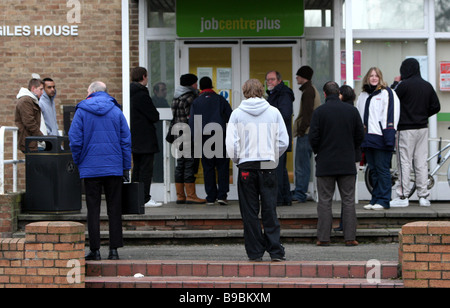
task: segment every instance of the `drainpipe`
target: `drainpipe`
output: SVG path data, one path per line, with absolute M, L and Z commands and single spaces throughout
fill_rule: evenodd
M 122 0 L 122 93 L 123 97 L 122 99 L 123 113 L 129 125 L 130 123 L 130 63 L 129 28 L 129 4 L 128 0 Z

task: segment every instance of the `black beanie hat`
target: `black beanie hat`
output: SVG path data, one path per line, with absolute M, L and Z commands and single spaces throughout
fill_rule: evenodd
M 191 86 L 197 82 L 198 80 L 197 76 L 193 74 L 185 74 L 180 77 L 180 84 L 183 86 Z
M 211 89 L 213 88 L 212 83 L 212 79 L 206 76 L 200 79 L 200 89 L 203 90 L 207 89 Z
M 308 80 L 311 80 L 314 72 L 312 68 L 308 66 L 303 66 L 298 70 L 296 75 L 304 78 Z

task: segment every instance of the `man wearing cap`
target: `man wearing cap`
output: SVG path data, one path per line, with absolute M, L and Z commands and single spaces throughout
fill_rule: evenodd
M 225 137 L 226 125 L 232 112 L 230 105 L 225 98 L 214 92 L 211 78 L 207 77 L 200 78 L 200 89 L 202 90 L 198 98 L 195 99 L 191 107 L 190 112 L 189 124 L 191 129 L 191 133 L 195 136 L 202 133 L 202 138 L 193 138 L 195 142 L 200 140 L 200 144 L 194 143 L 195 148 L 201 147 L 202 151 L 202 162 L 204 177 L 206 195 L 206 200 L 209 205 L 213 205 L 217 201 L 221 205 L 227 205 L 227 194 L 229 190 L 229 158 L 226 157 L 225 150 Z M 201 132 L 197 131 L 199 127 L 195 124 L 198 120 L 201 125 Z M 204 147 L 202 146 L 208 141 L 209 146 Z M 218 186 L 216 186 L 216 169 L 217 171 L 217 182 Z M 209 124 L 210 129 L 204 127 Z
M 197 197 L 195 187 L 195 174 L 198 168 L 199 159 L 193 157 L 193 147 L 191 147 L 191 153 L 190 157 L 181 156 L 177 158 L 177 162 L 175 170 L 175 180 L 177 196 L 176 204 L 201 204 L 206 203 L 206 199 L 201 199 Z M 180 84 L 175 90 L 171 107 L 174 120 L 174 124 L 181 123 L 189 124 L 190 109 L 193 102 L 198 96 L 198 91 L 197 76 L 193 74 L 185 74 L 180 77 Z M 187 142 L 191 141 L 190 135 L 186 140 Z
M 295 189 L 292 195 L 292 200 L 298 202 L 302 203 L 306 202 L 311 170 L 311 160 L 312 150 L 308 138 L 308 133 L 313 112 L 320 104 L 320 96 L 318 91 L 313 85 L 311 81 L 313 74 L 313 69 L 308 66 L 302 66 L 297 72 L 297 83 L 301 85 L 300 90 L 302 94 L 300 102 L 300 111 L 298 116 L 294 123 L 293 130 L 293 136 L 296 137 L 295 160 Z

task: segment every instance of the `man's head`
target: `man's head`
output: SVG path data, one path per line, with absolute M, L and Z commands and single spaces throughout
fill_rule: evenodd
M 271 71 L 267 72 L 265 77 L 266 81 L 267 87 L 269 91 L 273 90 L 276 86 L 282 82 L 282 78 L 281 74 L 277 71 Z
M 339 86 L 336 82 L 332 81 L 326 82 L 323 88 L 323 92 L 324 91 L 326 97 L 330 96 L 331 95 L 336 95 L 338 96 L 340 92 L 339 91 Z
M 51 98 L 55 96 L 56 94 L 56 86 L 54 81 L 50 78 L 45 78 L 43 79 L 44 85 L 44 90 L 49 97 Z
M 212 81 L 210 77 L 205 76 L 200 79 L 200 89 L 203 90 L 207 89 L 211 89 L 213 88 Z
M 243 94 L 246 99 L 254 97 L 255 98 L 259 98 L 263 97 L 264 93 L 264 88 L 260 81 L 256 79 L 250 79 L 245 82 L 242 88 L 243 92 Z
M 137 82 L 140 83 L 145 86 L 148 84 L 148 76 L 147 69 L 146 69 L 143 67 L 137 67 L 131 70 L 131 79 L 133 82 Z
M 297 82 L 300 85 L 302 85 L 311 80 L 314 72 L 313 73 L 313 69 L 309 66 L 302 66 L 297 72 L 296 76 Z
M 92 93 L 99 92 L 107 92 L 107 88 L 105 84 L 106 83 L 104 83 L 100 81 L 95 81 L 89 86 L 88 91 L 88 96 L 92 94 Z
M 44 90 L 44 82 L 40 79 L 36 79 L 34 78 L 30 80 L 28 86 L 28 90 L 38 97 L 39 99 L 42 95 Z
M 157 82 L 153 87 L 153 92 L 157 98 L 158 97 L 161 98 L 165 98 L 167 95 L 167 88 L 166 84 L 162 82 Z
M 181 86 L 192 87 L 195 89 L 199 88 L 198 87 L 198 83 L 197 85 L 198 78 L 196 75 L 192 74 L 185 74 L 180 77 L 180 84 Z

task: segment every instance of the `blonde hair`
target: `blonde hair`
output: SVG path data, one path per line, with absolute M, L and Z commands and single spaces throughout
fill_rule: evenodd
M 246 99 L 254 97 L 263 97 L 264 93 L 264 88 L 262 84 L 259 80 L 255 79 L 248 79 L 244 84 L 242 88 L 243 92 L 243 94 Z
M 370 75 L 374 70 L 377 75 L 378 75 L 379 79 L 378 86 L 377 84 L 376 90 L 383 89 L 384 89 L 387 87 L 387 83 L 384 81 L 382 72 L 381 71 L 378 67 L 371 67 L 366 74 L 363 79 L 362 86 L 363 84 L 363 91 L 365 91 L 364 85 L 368 85 L 370 84 L 369 79 Z

